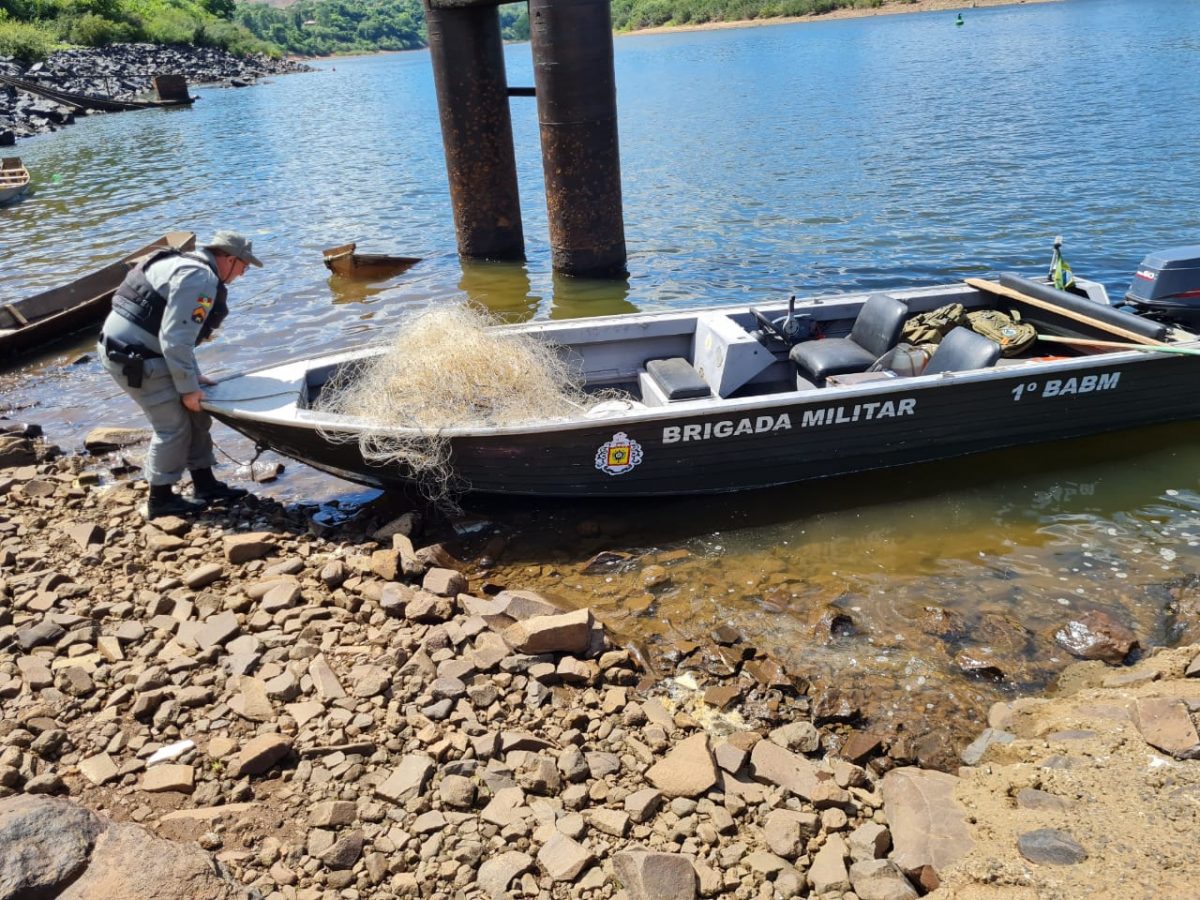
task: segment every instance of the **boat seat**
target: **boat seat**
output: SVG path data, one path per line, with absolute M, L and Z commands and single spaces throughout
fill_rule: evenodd
M 959 326 L 953 329 L 944 337 L 923 371 L 922 375 L 931 375 L 993 367 L 1000 358 L 1001 350 L 999 344 L 967 328 Z
M 693 365 L 684 357 L 648 361 L 644 369 L 639 372 L 639 383 L 643 403 L 648 406 L 663 406 L 679 401 L 706 398 L 712 396 L 712 389 Z
M 647 361 L 646 371 L 662 391 L 668 401 L 703 398 L 711 395 L 710 387 L 691 364 L 683 357 Z
M 850 334 L 847 338 L 832 338 L 804 342 L 792 348 L 790 358 L 796 367 L 798 377 L 822 385 L 829 376 L 863 372 L 898 342 L 904 322 L 908 315 L 908 305 L 891 295 L 881 293 L 871 295 L 860 310 Z

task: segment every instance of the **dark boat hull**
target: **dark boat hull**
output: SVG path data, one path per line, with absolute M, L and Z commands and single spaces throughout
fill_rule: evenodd
M 12 305 L 29 321 L 14 328 L 0 333 L 0 363 L 16 360 L 19 356 L 99 324 L 108 314 L 113 296 L 134 261 L 156 248 L 169 245 L 187 251 L 194 247 L 194 236 L 189 232 L 172 232 L 120 260 L 64 286 L 46 291 Z M 12 312 L 6 311 L 0 318 L 0 326 L 9 326 Z
M 670 408 L 638 422 L 596 419 L 551 430 L 455 437 L 451 439 L 453 472 L 476 493 L 557 497 L 628 497 L 737 491 L 919 463 L 993 450 L 1194 418 L 1200 415 L 1200 365 L 1192 358 L 1149 356 L 1123 361 L 1084 363 L 1067 368 L 1007 367 L 976 375 L 890 381 L 876 389 L 824 390 L 757 405 L 750 411 L 720 410 L 669 417 Z M 408 473 L 395 466 L 375 466 L 363 459 L 356 442 L 329 442 L 307 423 L 287 424 L 243 418 L 214 409 L 215 417 L 274 450 L 351 480 L 382 487 L 409 485 Z

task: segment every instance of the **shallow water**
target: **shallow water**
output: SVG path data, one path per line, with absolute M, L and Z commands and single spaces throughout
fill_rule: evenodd
M 1054 234 L 1064 233 L 1070 262 L 1120 296 L 1145 251 L 1200 240 L 1200 78 L 1200 5 L 1186 0 L 1094 0 L 966 11 L 963 29 L 942 13 L 617 39 L 616 56 L 630 279 L 620 284 L 564 279 L 550 274 L 535 106 L 526 98 L 512 101 L 529 263 L 522 266 L 457 261 L 428 55 L 415 53 L 322 62 L 319 71 L 244 90 L 201 89 L 194 109 L 99 116 L 17 148 L 34 175 L 34 195 L 0 215 L 0 297 L 17 298 L 70 279 L 170 229 L 236 227 L 250 234 L 269 267 L 235 286 L 230 323 L 200 357 L 213 375 L 386 339 L 413 306 L 469 296 L 510 320 L 571 317 L 956 280 L 966 275 L 1044 267 Z M 621 504 L 476 504 L 510 540 L 496 575 L 597 604 L 614 623 L 659 649 L 724 622 L 823 681 L 875 689 L 875 714 L 977 715 L 986 699 L 1046 684 L 1067 660 L 1052 638 L 1069 613 L 1092 604 L 1112 611 L 1150 645 L 1173 638 L 1165 607 L 1172 590 L 1195 575 L 1200 428 L 1180 426 L 738 497 Z M 82 340 L 32 361 L 6 380 L 1 400 L 70 448 L 94 424 L 137 424 L 137 413 L 93 361 L 68 365 L 90 347 Z M 426 258 L 397 279 L 366 285 L 328 276 L 319 251 L 352 240 L 363 250 Z M 264 489 L 293 500 L 345 495 L 352 488 L 291 463 L 281 481 Z M 1005 682 L 964 680 L 954 658 L 991 649 Z M 598 549 L 629 552 L 627 566 L 583 576 L 582 565 Z M 965 619 L 949 640 L 932 636 L 927 605 L 947 609 Z M 529 47 L 507 47 L 510 84 L 532 84 Z M 688 554 L 663 564 L 671 580 L 646 591 L 643 568 L 675 550 Z M 247 443 L 222 430 L 217 442 L 235 458 L 249 456 Z M 831 638 L 829 604 L 844 614 Z

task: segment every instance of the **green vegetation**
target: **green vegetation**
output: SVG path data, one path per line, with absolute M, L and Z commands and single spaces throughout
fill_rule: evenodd
M 680 25 L 826 14 L 840 8 L 875 8 L 883 5 L 883 0 L 612 0 L 613 27 L 620 31 L 668 25 Z M 911 3 L 917 0 L 900 0 Z
M 374 50 L 403 50 L 424 47 L 426 43 L 424 16 L 420 0 L 302 0 L 286 9 L 277 9 L 262 3 L 238 3 L 235 19 L 259 38 L 284 48 L 289 52 L 310 55 L 364 52 Z M 528 39 L 529 31 L 526 4 L 522 2 L 500 7 L 502 35 L 508 40 Z
M 12 56 L 25 61 L 37 60 L 64 46 L 103 46 L 111 43 L 141 41 L 159 44 L 192 44 L 217 47 L 242 55 L 258 52 L 280 53 L 280 49 L 260 40 L 243 27 L 231 21 L 234 10 L 234 0 L 0 0 L 0 56 Z
M 239 54 L 259 52 L 313 55 L 411 49 L 426 46 L 425 26 L 421 0 L 302 0 L 284 10 L 263 3 L 228 0 L 0 0 L 0 56 L 13 56 L 25 60 L 41 59 L 57 47 L 69 45 L 100 46 L 115 42 L 142 41 L 163 44 L 195 44 L 220 47 Z M 884 0 L 612 0 L 613 23 L 616 30 L 713 22 L 821 14 L 845 7 L 879 7 Z M 530 26 L 525 2 L 500 7 L 502 31 L 505 40 L 528 40 Z

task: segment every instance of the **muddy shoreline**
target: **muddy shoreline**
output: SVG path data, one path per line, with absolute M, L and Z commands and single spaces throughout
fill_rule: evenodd
M 849 710 L 726 627 L 654 675 L 585 607 L 566 609 L 493 573 L 496 539 L 473 548 L 409 511 L 377 507 L 340 526 L 321 525 L 307 511 L 261 498 L 191 520 L 142 520 L 143 486 L 131 479 L 139 434 L 94 435 L 92 455 L 68 455 L 17 423 L 6 422 L 0 452 L 0 856 L 21 853 L 21 817 L 79 822 L 62 798 L 99 812 L 114 836 L 135 825 L 220 865 L 222 897 L 316 898 L 331 890 L 356 890 L 359 896 L 431 896 L 662 897 L 917 896 L 948 880 L 937 896 L 965 896 L 1003 866 L 1013 889 L 1052 891 L 1067 878 L 1094 891 L 1113 882 L 1108 857 L 1143 867 L 1162 844 L 1153 816 L 1142 817 L 1119 847 L 1098 846 L 1097 826 L 1072 806 L 1085 787 L 1110 805 L 1104 782 L 1139 778 L 1147 743 L 1166 759 L 1176 791 L 1144 799 L 1165 815 L 1192 814 L 1187 797 L 1200 780 L 1200 746 L 1191 717 L 1200 704 L 1196 648 L 1157 652 L 1131 670 L 1091 661 L 1066 670 L 1058 697 L 995 704 L 982 737 L 939 772 L 920 768 L 911 745 L 856 723 Z M 1058 833 L 1051 850 L 1074 858 L 1071 874 L 1028 857 L 1048 850 L 1028 835 L 1036 823 Z M 97 885 L 121 870 L 106 843 L 86 868 Z M 1055 741 L 1132 749 L 1119 755 L 1071 743 L 1060 762 L 1044 763 Z M 174 871 L 138 875 L 159 890 L 181 889 Z M 934 821 L 952 837 L 932 847 L 924 838 Z M 1195 874 L 1183 859 L 1161 882 Z M 1013 808 L 1016 785 L 1035 792 Z

